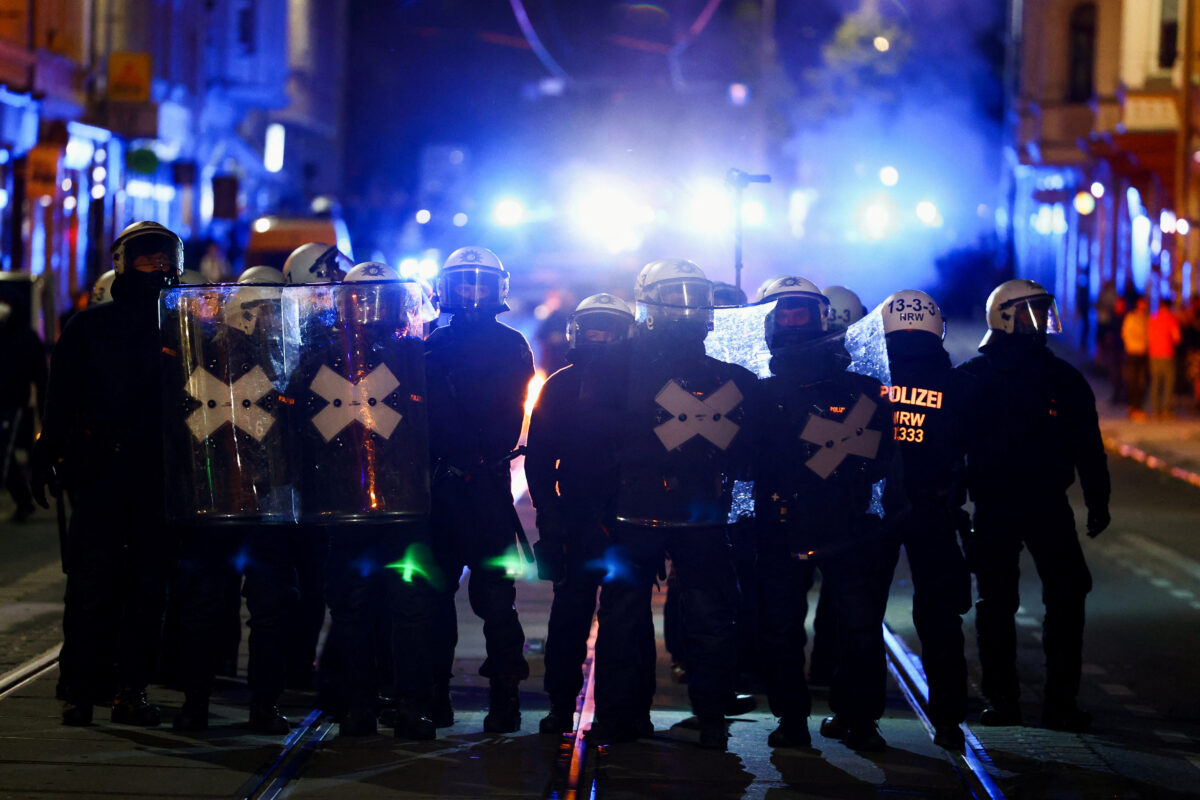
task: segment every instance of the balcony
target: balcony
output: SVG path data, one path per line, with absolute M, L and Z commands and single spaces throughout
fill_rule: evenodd
M 1174 91 L 1122 90 L 1119 95 L 1121 116 L 1115 131 L 1123 133 L 1176 131 L 1179 126 L 1178 93 Z

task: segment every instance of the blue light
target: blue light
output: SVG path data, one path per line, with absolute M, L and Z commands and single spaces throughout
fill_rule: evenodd
M 526 218 L 526 207 L 520 200 L 514 197 L 508 196 L 498 200 L 493 209 L 492 219 L 495 224 L 501 227 L 514 227 L 523 223 Z

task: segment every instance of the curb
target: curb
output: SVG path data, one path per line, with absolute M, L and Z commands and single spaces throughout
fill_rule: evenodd
M 1133 460 L 1149 468 L 1185 482 L 1200 488 L 1200 474 L 1177 466 L 1173 466 L 1162 459 L 1147 452 L 1133 445 L 1127 444 L 1107 435 L 1102 436 L 1105 449 L 1109 453 Z

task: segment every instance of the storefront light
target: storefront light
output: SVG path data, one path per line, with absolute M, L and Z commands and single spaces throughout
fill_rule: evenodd
M 75 196 L 69 196 L 64 199 L 63 203 L 63 207 L 65 211 L 70 212 L 76 208 L 77 202 Z
M 102 199 L 106 193 L 106 187 L 102 184 L 95 184 L 91 190 L 91 195 L 93 199 Z

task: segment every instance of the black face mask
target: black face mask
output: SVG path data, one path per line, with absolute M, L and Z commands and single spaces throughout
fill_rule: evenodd
M 162 271 L 148 272 L 133 271 L 119 273 L 114 279 L 111 291 L 114 301 L 123 304 L 130 304 L 134 306 L 156 309 L 159 295 L 162 290 L 177 285 L 178 280 L 177 276 Z
M 661 324 L 652 329 L 646 328 L 646 334 L 654 341 L 665 347 L 693 345 L 701 344 L 708 335 L 708 323 L 704 320 L 680 320 Z

